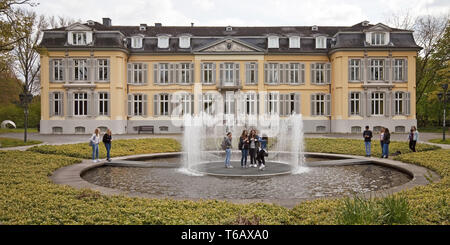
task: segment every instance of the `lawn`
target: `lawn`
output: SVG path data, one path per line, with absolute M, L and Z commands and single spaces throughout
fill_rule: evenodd
M 24 133 L 24 129 L 23 128 L 11 129 L 8 128 L 4 129 L 0 128 L 0 134 L 11 133 Z M 31 133 L 36 133 L 38 132 L 36 128 L 30 128 L 26 130 L 28 131 L 26 132 Z
M 41 141 L 29 140 L 26 143 L 21 139 L 22 140 L 9 138 L 0 137 L 0 148 L 16 147 L 20 146 L 24 146 L 40 144 L 42 143 Z
M 442 138 L 440 139 L 433 139 L 428 141 L 432 143 L 443 144 L 450 144 L 450 139 L 446 138 L 445 142 L 444 140 L 443 142 Z M 450 138 L 450 133 L 449 136 Z
M 189 224 L 358 224 L 362 223 L 377 224 L 450 224 L 449 192 L 450 182 L 450 150 L 444 150 L 423 146 L 422 152 L 403 154 L 395 159 L 427 167 L 442 175 L 442 181 L 400 192 L 385 198 L 363 201 L 349 198 L 335 199 L 321 199 L 299 203 L 295 208 L 290 209 L 275 205 L 263 204 L 234 204 L 222 201 L 178 201 L 167 199 L 150 199 L 119 196 L 105 196 L 90 190 L 77 190 L 70 187 L 53 184 L 48 178 L 56 169 L 81 162 L 80 158 L 69 157 L 64 155 L 77 155 L 86 158 L 85 149 L 73 147 L 54 150 L 45 149 L 46 154 L 36 152 L 39 147 L 32 150 L 23 152 L 15 151 L 0 151 L 0 223 L 5 224 Z M 353 141 L 321 139 L 306 140 L 308 151 L 330 152 L 346 154 L 360 153 L 361 141 Z M 124 141 L 122 146 L 115 146 L 116 150 L 126 155 L 141 153 L 143 149 L 135 150 L 136 146 L 147 146 L 147 152 L 179 151 L 179 143 L 148 139 L 144 142 Z M 368 212 L 366 207 L 374 207 L 369 209 L 372 219 L 361 220 L 357 218 Z M 404 149 L 400 143 L 392 148 Z M 42 147 L 39 151 L 45 152 Z

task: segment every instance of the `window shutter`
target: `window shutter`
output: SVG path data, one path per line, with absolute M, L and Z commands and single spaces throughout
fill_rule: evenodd
M 250 70 L 250 63 L 245 63 L 245 75 L 246 73 L 245 80 L 245 84 L 247 85 L 251 84 L 251 80 L 249 79 L 251 79 Z
M 174 84 L 178 83 L 178 64 L 174 64 L 170 63 L 167 68 L 168 70 L 168 83 L 170 84 Z M 161 83 L 164 83 L 164 81 L 161 81 Z M 159 79 L 161 79 L 160 77 Z
M 107 68 L 106 81 L 109 82 L 111 81 L 111 64 L 110 59 L 108 59 L 106 60 L 107 64 Z M 109 114 L 109 111 L 108 112 Z
M 93 92 L 87 92 L 87 116 L 92 117 L 94 113 L 95 107 L 93 106 L 95 102 L 94 103 L 94 99 Z
M 258 63 L 255 63 L 254 66 L 255 66 L 254 70 L 255 74 L 255 79 L 254 84 L 256 84 L 256 86 L 259 82 L 259 68 Z
M 203 83 L 203 85 L 206 81 L 204 80 L 206 80 L 204 74 L 205 69 L 204 68 L 205 64 L 203 63 L 201 63 L 201 72 L 200 70 L 201 74 L 201 83 Z
M 51 59 L 49 61 L 49 80 L 50 82 L 54 82 L 55 81 L 54 76 L 55 73 L 54 68 L 54 61 L 55 60 Z
M 349 92 L 348 95 L 348 116 L 351 117 L 352 115 L 351 110 L 352 112 L 351 97 L 352 92 Z
M 390 115 L 391 104 L 390 106 L 391 99 L 391 95 L 392 93 L 385 92 L 384 95 L 384 115 L 387 117 L 391 116 Z
M 367 82 L 368 81 L 371 81 L 371 77 L 372 73 L 371 66 L 372 62 L 371 64 L 371 59 L 366 59 L 367 63 L 366 65 L 367 69 L 365 73 L 366 77 Z
M 70 117 L 73 116 L 73 93 L 71 92 L 67 92 L 67 102 L 68 100 L 67 107 L 67 112 L 66 116 Z
M 194 99 L 194 94 L 191 94 L 190 97 L 190 101 L 191 109 L 190 114 L 193 115 L 194 115 L 195 106 Z
M 72 32 L 68 32 L 67 38 L 67 42 L 69 45 L 73 45 L 73 33 Z
M 153 97 L 153 106 L 154 104 L 153 110 L 153 114 L 154 116 L 158 116 L 159 114 L 159 94 L 155 94 Z
M 372 102 L 373 104 L 372 96 L 372 92 L 368 92 L 367 95 L 368 96 L 367 103 L 368 101 L 367 106 L 367 115 L 369 118 L 372 114 L 373 116 L 374 111 L 373 113 L 373 109 Z
M 143 64 L 143 78 L 144 76 L 143 82 L 144 84 L 148 84 L 148 64 L 144 63 L 146 64 Z
M 86 35 L 86 41 L 87 45 L 91 45 L 93 42 L 93 33 L 91 32 L 87 32 Z
M 315 94 L 313 94 L 309 97 L 311 97 L 310 101 L 311 107 L 311 116 L 315 116 L 316 114 L 316 107 L 315 98 Z
M 98 116 L 100 112 L 99 109 L 99 93 L 95 92 L 94 95 L 93 114 L 96 116 Z
M 68 71 L 69 71 L 67 80 L 70 82 L 74 80 L 74 61 L 73 59 L 69 59 L 68 62 Z
M 300 93 L 295 93 L 294 98 L 294 111 L 296 115 L 300 115 L 301 113 L 301 97 Z
M 403 75 L 404 81 L 408 81 L 408 59 L 405 59 L 404 62 L 404 70 L 403 68 L 404 72 L 404 77 Z
M 360 61 L 360 67 L 359 65 L 360 71 L 360 73 L 358 78 L 356 78 L 360 81 L 363 81 L 364 79 L 364 77 L 367 71 L 366 70 L 365 61 L 366 60 L 362 59 Z
M 128 117 L 132 117 L 134 115 L 133 108 L 133 96 L 132 94 L 128 94 L 128 102 L 127 100 L 128 107 L 127 109 Z
M 325 99 L 326 106 L 325 104 L 326 108 L 326 114 L 327 116 L 331 116 L 331 94 L 328 94 L 325 96 L 326 100 Z
M 315 68 L 315 64 L 313 63 L 314 64 L 310 64 L 310 74 L 311 72 L 310 76 L 311 80 L 310 83 L 312 84 L 316 84 L 316 79 Z
M 280 94 L 279 97 L 280 95 L 279 99 L 280 107 L 279 116 L 284 116 L 288 113 L 285 113 L 285 94 Z
M 213 84 L 216 84 L 216 63 L 213 63 L 212 67 L 213 71 L 213 81 L 212 79 Z
M 390 81 L 391 69 L 391 60 L 389 59 L 385 59 L 384 72 L 384 81 Z
M 106 93 L 107 97 L 107 111 L 106 116 L 111 116 L 111 105 L 112 101 L 111 98 L 111 94 L 108 92 Z
M 133 64 L 129 63 L 127 65 L 127 74 L 128 74 L 127 76 L 128 84 L 133 84 Z
M 366 32 L 366 41 L 370 46 L 371 42 L 371 37 L 372 35 L 371 34 L 373 33 L 369 32 Z
M 240 79 L 240 65 L 239 63 L 235 63 L 234 67 L 235 73 L 235 85 L 239 86 L 241 84 Z
M 54 104 L 54 97 L 53 92 L 49 92 L 49 116 L 51 117 L 55 115 Z
M 364 117 L 367 116 L 367 94 L 368 93 L 364 92 L 360 94 L 362 95 L 361 96 L 360 99 L 361 97 L 360 106 L 361 110 L 360 111 L 360 115 Z
M 278 65 L 278 74 L 279 78 L 278 80 L 278 84 L 284 84 L 286 83 L 285 79 L 286 81 L 285 70 L 286 72 L 285 65 L 286 64 L 281 63 L 279 64 Z
M 172 75 L 171 82 L 169 83 L 176 84 L 177 84 L 181 82 L 181 64 L 177 64 L 179 63 L 175 64 L 171 64 L 172 70 Z
M 331 63 L 328 63 L 324 66 L 326 66 L 326 82 L 327 84 L 331 84 Z
M 194 71 L 194 63 L 190 63 L 189 77 L 190 81 L 189 82 L 190 84 L 194 84 L 195 83 L 194 74 L 195 74 Z
M 146 117 L 148 116 L 148 98 L 147 94 L 143 94 L 143 116 Z
M 412 115 L 411 114 L 411 103 L 410 94 L 411 94 L 410 92 L 406 92 L 405 94 L 404 92 L 405 98 L 404 105 L 405 109 L 404 112 L 406 116 Z
M 87 59 L 86 64 L 87 62 L 87 73 L 88 73 L 87 77 L 87 81 L 92 82 L 95 80 L 93 76 L 94 76 L 93 73 L 94 59 Z
M 304 84 L 305 82 L 305 64 L 301 63 L 299 63 L 299 80 L 300 78 L 299 84 Z
M 352 81 L 351 72 L 352 74 L 351 69 L 351 63 L 352 59 L 348 59 L 348 81 L 351 82 Z
M 268 84 L 268 63 L 265 63 L 264 66 L 264 84 Z
M 159 76 L 158 65 L 156 62 L 153 66 L 153 71 L 154 77 L 153 75 L 154 83 L 155 85 L 159 84 Z
M 220 79 L 219 77 L 220 81 L 219 82 L 221 86 L 223 85 L 224 75 L 224 63 L 220 63 L 219 68 L 220 66 L 220 72 L 219 70 L 220 74 Z
M 94 59 L 93 61 L 94 65 L 93 63 L 94 69 L 94 79 L 92 80 L 96 81 L 100 81 L 99 74 L 99 64 L 98 66 L 99 61 L 98 59 Z
M 255 100 L 256 112 L 258 116 L 260 113 L 260 94 L 256 93 L 256 102 Z
M 268 94 L 266 91 L 264 94 L 264 111 L 265 115 L 268 115 L 269 113 L 269 105 Z
M 203 97 L 206 95 L 204 94 L 200 94 L 198 100 L 198 111 L 200 115 L 203 111 Z

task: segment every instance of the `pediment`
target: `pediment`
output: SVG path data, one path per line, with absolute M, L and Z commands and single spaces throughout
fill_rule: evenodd
M 79 23 L 75 23 L 71 25 L 66 28 L 67 31 L 90 31 L 93 30 L 89 27 L 83 24 Z
M 245 53 L 252 52 L 263 52 L 263 50 L 251 44 L 232 38 L 227 38 L 209 44 L 198 49 L 194 51 L 197 51 L 195 52 L 210 53 L 232 53 L 247 52 Z
M 391 31 L 391 28 L 390 27 L 385 25 L 381 23 L 379 23 L 375 25 L 368 29 L 366 30 L 369 31 Z

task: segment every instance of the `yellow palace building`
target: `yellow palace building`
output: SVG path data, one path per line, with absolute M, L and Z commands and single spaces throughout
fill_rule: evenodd
M 41 134 L 81 134 L 93 132 L 95 128 L 105 129 L 110 128 L 115 134 L 137 133 L 140 126 L 152 126 L 155 133 L 182 133 L 183 126 L 174 122 L 183 115 L 205 113 L 221 118 L 235 119 L 254 117 L 256 121 L 263 120 L 261 115 L 276 115 L 283 119 L 294 113 L 303 115 L 305 132 L 336 132 L 340 133 L 361 132 L 366 125 L 376 130 L 382 126 L 396 132 L 404 132 L 416 123 L 415 93 L 416 89 L 416 57 L 420 47 L 415 43 L 412 31 L 392 28 L 380 23 L 373 25 L 366 21 L 350 26 L 213 27 L 193 26 L 164 26 L 160 23 L 150 26 L 143 24 L 136 26 L 114 26 L 109 18 L 104 18 L 102 23 L 91 21 L 45 31 L 41 45 Z

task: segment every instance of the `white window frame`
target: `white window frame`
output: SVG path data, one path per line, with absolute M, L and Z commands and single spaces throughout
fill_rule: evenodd
M 301 48 L 301 46 L 300 42 L 301 38 L 298 36 L 293 36 L 289 37 L 289 48 Z
M 98 107 L 99 105 L 99 110 L 98 112 L 100 116 L 105 116 L 109 115 L 109 110 L 108 112 L 109 107 L 108 105 L 110 102 L 109 93 L 104 92 L 100 92 L 99 94 L 98 92 L 98 103 L 99 101 Z
M 224 75 L 224 84 L 229 83 L 233 83 L 233 85 L 235 81 L 234 72 L 235 64 L 233 63 L 224 63 L 224 71 L 223 69 Z
M 169 79 L 170 79 L 169 75 L 170 71 L 169 67 L 169 63 L 159 63 L 158 66 L 158 70 L 159 74 L 158 79 L 159 79 L 158 84 L 169 84 Z
M 179 37 L 179 47 L 184 49 L 186 48 L 190 48 L 191 44 L 190 46 L 190 37 L 188 36 L 183 36 Z
M 371 115 L 374 116 L 383 116 L 385 112 L 385 107 L 384 103 L 385 93 L 383 92 L 375 92 L 371 93 Z
M 277 63 L 269 63 L 268 66 L 268 72 L 267 70 L 268 78 L 267 83 L 270 84 L 278 84 L 279 82 L 279 64 Z
M 179 99 L 182 112 L 181 110 L 181 115 L 191 115 L 193 114 L 192 109 L 192 103 L 194 103 L 194 101 L 192 101 L 192 97 L 191 94 L 185 93 L 187 94 L 182 94 L 178 95 L 180 99 L 180 101 Z
M 76 45 L 80 46 L 87 45 L 87 32 L 72 32 L 72 37 L 73 37 L 72 41 L 72 45 Z
M 52 73 L 54 82 L 55 81 L 63 81 L 64 79 L 64 69 L 63 60 L 61 59 L 55 59 L 51 62 L 53 62 L 53 71 Z
M 215 113 L 215 105 L 216 101 L 215 99 L 215 95 L 211 93 L 204 93 L 202 96 L 202 110 L 205 114 L 214 115 Z
M 133 116 L 143 116 L 144 114 L 144 95 L 142 94 L 133 94 Z
M 98 80 L 101 81 L 105 81 L 109 80 L 108 67 L 109 66 L 108 61 L 107 59 L 99 59 L 97 60 L 98 70 Z
M 247 94 L 246 92 L 244 99 L 245 107 L 244 109 L 245 115 L 249 115 L 256 116 L 258 111 L 257 94 L 254 92 L 248 92 Z
M 300 64 L 298 63 L 290 63 L 288 67 L 288 80 L 290 84 L 300 84 Z
M 144 84 L 145 81 L 144 76 L 144 64 L 142 63 L 134 63 L 132 64 L 133 80 L 133 84 Z
M 77 93 L 73 93 L 73 116 L 87 116 L 88 114 L 89 103 L 88 98 L 88 93 L 86 92 L 75 92 Z
M 404 115 L 405 113 L 405 107 L 404 102 L 405 96 L 406 96 L 404 92 L 395 92 L 394 97 L 394 114 L 397 115 Z
M 349 80 L 352 81 L 361 81 L 361 59 L 350 59 L 350 68 L 349 66 L 350 72 L 350 76 Z
M 60 109 L 62 108 L 63 102 L 62 93 L 56 92 L 54 93 L 52 93 L 53 99 L 53 115 L 58 116 L 62 116 L 62 111 Z
M 277 92 L 269 92 L 268 95 L 268 113 L 272 115 L 278 115 L 279 113 L 280 98 L 280 94 Z
M 361 93 L 357 92 L 351 92 L 350 95 L 350 115 L 352 116 L 356 116 L 361 115 L 360 107 L 361 103 Z
M 202 83 L 205 84 L 213 84 L 215 79 L 214 76 L 214 64 L 212 63 L 202 63 L 203 73 L 203 79 Z
M 163 49 L 169 48 L 169 37 L 167 36 L 159 36 L 158 39 L 158 48 Z
M 371 45 L 386 45 L 386 35 L 388 35 L 384 32 L 373 32 L 369 35 L 371 35 Z
M 313 114 L 311 115 L 318 116 L 325 116 L 326 114 L 326 94 L 316 94 L 313 96 L 313 100 L 312 103 L 315 103 L 315 107 L 314 107 L 316 111 L 311 113 Z
M 180 66 L 180 81 L 179 79 L 180 84 L 189 84 L 191 83 L 190 70 L 190 63 L 181 63 Z
M 143 37 L 141 36 L 135 36 L 131 38 L 131 47 L 134 49 L 139 49 L 143 47 Z
M 394 59 L 393 62 L 393 68 L 392 66 L 393 72 L 393 80 L 396 81 L 404 81 L 405 75 L 405 60 L 403 59 Z
M 316 38 L 316 49 L 326 49 L 327 47 L 327 38 L 323 36 L 319 36 L 317 37 Z
M 73 66 L 74 72 L 74 80 L 77 81 L 87 81 L 89 77 L 88 74 L 89 70 L 88 69 L 88 61 L 85 59 L 75 59 L 73 60 L 74 68 Z
M 279 48 L 279 37 L 277 36 L 269 36 L 268 39 L 268 46 L 269 50 L 271 48 Z
M 249 63 L 248 66 L 249 72 L 250 78 L 249 76 L 250 81 L 247 81 L 248 84 L 256 84 L 258 83 L 257 78 L 257 72 L 258 64 L 256 63 Z
M 312 72 L 315 72 L 315 79 L 314 83 L 317 84 L 326 84 L 326 64 L 324 63 L 315 63 L 314 66 L 314 71 Z
M 170 96 L 171 95 L 163 93 L 165 94 L 159 94 L 159 110 L 158 115 L 161 116 L 169 116 L 170 114 L 170 102 L 171 104 L 170 97 Z
M 370 80 L 373 81 L 384 81 L 385 75 L 385 60 L 383 59 L 371 59 L 369 64 Z

